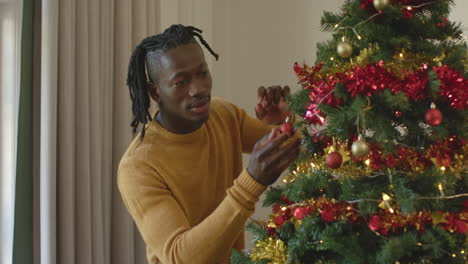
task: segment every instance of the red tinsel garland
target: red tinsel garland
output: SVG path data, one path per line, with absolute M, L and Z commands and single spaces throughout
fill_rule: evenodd
M 414 148 L 404 146 L 400 146 L 394 153 L 386 153 L 380 144 L 369 144 L 370 150 L 367 156 L 360 158 L 353 157 L 353 162 L 361 162 L 368 160 L 368 166 L 377 171 L 388 168 L 400 169 L 406 171 L 416 171 L 423 172 L 428 168 L 435 166 L 442 167 L 449 169 L 455 168 L 457 161 L 456 157 L 460 158 L 460 155 L 466 152 L 466 140 L 460 137 L 454 135 L 447 138 L 435 142 L 423 150 L 418 150 Z M 337 149 L 342 148 L 347 151 L 350 151 L 350 143 L 356 140 L 355 136 L 351 136 L 347 145 L 341 145 L 342 143 L 336 142 L 332 139 L 322 139 L 321 142 L 326 142 L 328 146 L 333 143 L 335 144 Z
M 279 210 L 275 210 L 267 227 L 268 233 L 272 236 L 276 235 L 276 230 L 281 228 L 283 224 L 289 221 L 293 221 L 302 220 L 306 217 L 311 217 L 320 216 L 321 220 L 328 223 L 338 221 L 345 219 L 352 224 L 365 224 L 373 231 L 385 236 L 390 233 L 398 233 L 407 229 L 412 229 L 422 233 L 431 225 L 440 227 L 451 232 L 457 232 L 466 234 L 468 230 L 468 200 L 464 200 L 462 203 L 465 209 L 460 212 L 426 212 L 428 211 L 415 212 L 407 215 L 397 210 L 392 213 L 388 210 L 379 209 L 375 214 L 364 219 L 357 214 L 353 204 L 324 197 L 320 197 L 303 203 L 291 204 L 283 207 Z M 276 203 L 275 208 L 281 208 Z
M 340 81 L 346 88 L 346 90 L 350 93 L 351 97 L 359 96 L 369 96 L 390 87 L 392 87 L 392 83 L 396 83 L 396 78 L 391 73 L 387 71 L 384 67 L 383 60 L 377 64 L 369 64 L 364 67 L 357 66 L 349 72 L 336 74 Z
M 317 108 L 319 103 L 334 106 L 343 104 L 338 98 L 334 97 L 333 92 L 336 84 L 341 83 L 352 97 L 358 96 L 370 96 L 385 89 L 389 89 L 395 94 L 403 91 L 409 100 L 415 101 L 419 101 L 426 98 L 434 100 L 429 92 L 428 86 L 429 82 L 428 70 L 422 69 L 414 72 L 406 73 L 403 79 L 402 79 L 386 70 L 383 61 L 376 64 L 369 64 L 363 67 L 357 66 L 350 71 L 339 73 L 329 76 L 323 76 L 321 72 L 323 64 L 319 64 L 313 67 L 309 67 L 305 63 L 302 67 L 295 63 L 294 68 L 295 72 L 304 88 L 309 90 L 309 95 L 310 101 L 306 107 L 306 111 L 304 118 L 315 124 L 322 123 L 324 115 Z M 464 79 L 462 74 L 446 65 L 432 68 L 437 75 L 441 83 L 439 90 L 440 101 L 450 104 L 451 107 L 457 110 L 463 110 L 468 108 L 468 80 Z
M 330 76 L 327 78 L 323 77 L 320 73 L 323 67 L 323 63 L 310 67 L 305 64 L 301 67 L 297 62 L 294 65 L 294 70 L 304 88 L 309 90 L 309 97 L 310 101 L 306 107 L 306 111 L 304 118 L 314 124 L 323 124 L 324 115 L 318 108 L 318 104 L 325 104 L 334 106 L 341 105 L 341 101 L 337 98 L 333 96 L 333 91 L 338 80 L 335 76 Z
M 418 101 L 423 99 L 427 97 L 426 94 L 426 88 L 429 82 L 429 78 L 426 70 L 418 70 L 420 71 L 413 72 L 405 76 L 404 80 L 397 84 L 399 87 L 406 95 L 410 100 Z M 398 87 L 394 87 L 395 92 L 398 88 Z
M 463 74 L 456 70 L 452 69 L 449 66 L 445 65 L 441 67 L 433 67 L 433 69 L 437 74 L 438 78 L 441 80 L 440 93 L 441 100 L 449 103 L 452 108 L 459 110 L 463 110 L 468 108 L 468 80 L 463 78 Z

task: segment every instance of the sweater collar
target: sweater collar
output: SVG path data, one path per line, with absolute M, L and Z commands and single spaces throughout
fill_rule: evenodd
M 160 125 L 157 121 L 153 119 L 153 121 L 150 121 L 148 126 L 147 129 L 151 129 L 155 131 L 157 133 L 156 134 L 160 135 L 168 140 L 172 141 L 183 142 L 191 142 L 195 140 L 200 138 L 204 133 L 206 129 L 206 124 L 208 120 L 199 128 L 196 130 L 190 133 L 184 134 L 177 134 L 169 131 Z

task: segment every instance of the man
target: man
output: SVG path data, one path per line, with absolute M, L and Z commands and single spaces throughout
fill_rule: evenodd
M 281 134 L 277 128 L 272 129 L 261 121 L 251 117 L 234 105 L 220 99 L 211 99 L 211 78 L 203 52 L 194 36 L 217 58 L 217 56 L 201 36 L 199 29 L 175 24 L 159 35 L 148 37 L 137 46 L 130 61 L 128 79 L 134 117 L 132 127 L 136 129 L 141 122 L 144 126 L 141 134 L 134 140 L 121 160 L 118 173 L 118 185 L 127 208 L 134 219 L 146 243 L 149 263 L 229 263 L 229 257 L 232 249 L 242 249 L 244 245 L 243 225 L 253 212 L 257 200 L 266 187 L 275 182 L 280 175 L 297 157 L 299 150 L 299 139 L 287 140 L 291 135 Z M 279 122 L 283 112 L 277 109 L 283 89 L 276 87 L 259 91 L 264 103 L 257 110 L 257 116 L 275 123 Z M 150 97 L 160 106 L 154 121 L 148 111 L 150 103 Z M 242 168 L 242 152 L 252 153 L 247 169 Z

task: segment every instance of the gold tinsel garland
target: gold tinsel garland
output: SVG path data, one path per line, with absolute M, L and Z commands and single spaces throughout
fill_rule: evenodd
M 442 67 L 442 61 L 446 58 L 446 54 L 432 58 L 427 56 L 423 56 L 409 52 L 404 49 L 399 50 L 393 55 L 391 60 L 385 62 L 385 68 L 394 75 L 404 79 L 404 75 L 419 69 L 422 69 L 426 64 L 426 67 L 431 64 L 435 64 Z M 363 67 L 370 63 L 371 56 L 380 52 L 380 47 L 376 44 L 370 44 L 368 47 L 361 50 L 358 56 L 351 58 L 349 62 L 341 63 L 334 63 L 333 67 L 324 69 L 321 71 L 315 74 L 316 78 L 325 80 L 338 73 L 345 73 L 357 67 Z
M 310 173 L 317 172 L 327 172 L 334 176 L 334 177 L 338 179 L 351 178 L 356 178 L 354 179 L 365 177 L 371 175 L 373 171 L 368 165 L 364 167 L 360 166 L 355 162 L 347 162 L 343 164 L 340 168 L 334 169 L 329 168 L 325 163 L 325 155 L 321 156 L 315 153 L 312 158 L 306 160 L 299 163 L 293 171 L 283 178 L 283 183 L 288 183 L 292 182 L 296 179 L 299 174 L 306 175 Z
M 251 260 L 257 262 L 263 260 L 270 260 L 269 264 L 284 264 L 288 263 L 288 257 L 287 248 L 284 242 L 277 238 L 270 237 L 266 239 L 261 241 L 257 241 L 257 242 L 250 255 Z
M 367 156 L 362 161 L 357 162 L 351 159 L 351 154 L 347 148 L 348 142 L 346 141 L 340 143 L 334 139 L 332 146 L 325 148 L 323 154 L 314 153 L 311 157 L 299 162 L 296 166 L 296 168 L 283 178 L 283 183 L 289 183 L 294 181 L 298 175 L 305 175 L 316 172 L 325 172 L 331 175 L 338 180 L 348 178 L 356 179 L 366 177 L 371 177 L 384 172 L 392 174 L 403 171 L 395 168 L 386 168 L 378 170 L 374 170 L 371 165 L 371 157 Z M 468 150 L 468 145 L 463 145 L 459 151 L 454 153 L 453 158 L 448 166 L 439 164 L 435 157 L 429 157 L 430 151 L 439 147 L 439 144 L 433 144 L 428 150 L 425 157 L 430 159 L 434 165 L 443 173 L 451 173 L 461 180 L 461 174 L 467 171 L 468 165 L 468 157 L 466 154 Z M 407 149 L 407 156 L 404 164 L 402 164 L 404 172 L 410 177 L 413 177 L 424 172 L 426 168 L 426 166 L 419 156 L 417 151 L 413 149 Z M 339 152 L 343 158 L 343 163 L 339 168 L 335 169 L 330 168 L 325 164 L 325 159 L 328 154 L 335 151 Z

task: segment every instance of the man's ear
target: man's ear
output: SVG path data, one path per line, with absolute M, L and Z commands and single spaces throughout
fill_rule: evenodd
M 159 85 L 156 84 L 150 81 L 146 83 L 147 89 L 148 92 L 151 97 L 154 100 L 159 104 L 160 100 L 160 89 Z

